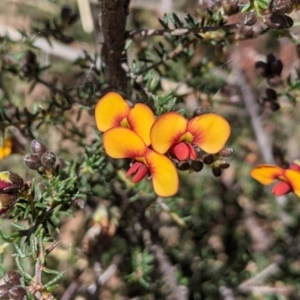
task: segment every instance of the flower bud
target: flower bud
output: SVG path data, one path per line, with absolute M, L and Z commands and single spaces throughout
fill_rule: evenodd
M 4 284 L 5 285 L 0 285 L 0 299 L 3 300 L 10 299 L 8 292 L 8 287 Z
M 81 210 L 84 209 L 84 208 L 86 204 L 86 203 L 85 199 L 79 198 L 77 199 L 75 199 L 72 203 L 72 205 L 76 208 Z
M 267 77 L 268 75 L 268 71 L 267 64 L 265 62 L 261 61 L 257 61 L 255 64 L 255 68 L 258 74 L 263 77 Z
M 11 299 L 16 300 L 23 300 L 26 295 L 26 291 L 24 287 L 20 285 L 16 285 L 9 289 L 9 295 Z
M 42 164 L 45 168 L 50 169 L 55 165 L 56 159 L 56 155 L 52 152 L 48 150 L 49 151 L 47 151 L 42 155 L 41 160 Z
M 222 170 L 221 169 L 220 167 L 213 167 L 212 170 L 213 175 L 216 177 L 220 177 L 221 175 Z
M 64 4 L 66 5 L 63 5 L 61 11 L 60 16 L 63 23 L 68 23 L 71 17 L 72 13 L 72 9 L 68 4 Z
M 191 167 L 193 171 L 198 172 L 202 170 L 203 168 L 203 162 L 199 160 L 193 160 L 191 163 Z
M 79 14 L 77 13 L 73 13 L 70 18 L 68 22 L 68 24 L 69 26 L 75 23 L 79 18 Z
M 230 167 L 230 165 L 227 161 L 223 160 L 221 160 L 217 162 L 217 165 L 222 169 L 226 169 Z
M 5 193 L 1 194 L 0 192 L 0 215 L 4 214 L 5 212 L 15 204 L 18 198 L 19 197 L 15 194 L 7 194 Z
M 21 278 L 22 278 L 21 274 L 15 271 L 10 271 L 6 273 L 4 277 L 4 281 L 7 287 L 8 286 L 10 288 L 14 286 L 22 284 L 21 283 Z
M 32 152 L 36 154 L 40 157 L 47 151 L 47 147 L 41 142 L 38 140 L 34 139 L 33 141 L 32 139 L 31 146 Z
M 218 154 L 219 156 L 224 157 L 230 157 L 233 153 L 234 152 L 233 148 L 229 147 L 224 147 Z
M 202 159 L 204 164 L 208 164 L 208 165 L 214 162 L 214 156 L 211 154 L 205 154 Z
M 274 29 L 288 29 L 292 27 L 294 22 L 293 21 L 289 16 L 272 13 L 271 15 L 268 15 L 264 17 L 264 22 L 269 28 Z
M 277 58 L 270 54 L 268 56 L 268 60 L 270 60 L 269 65 L 269 67 L 271 75 L 276 75 L 280 76 L 283 69 L 283 64 L 281 60 L 279 59 L 275 59 Z M 273 57 L 272 59 L 269 57 Z
M 271 102 L 270 107 L 270 108 L 272 111 L 276 111 L 280 109 L 281 106 L 280 105 L 278 102 Z
M 24 182 L 22 178 L 18 175 L 9 171 L 2 171 L 4 172 L 0 172 L 0 192 L 9 193 L 13 193 L 18 191 L 24 186 Z
M 271 0 L 271 2 L 269 6 L 270 11 L 273 13 L 279 14 L 281 15 L 288 14 L 292 12 L 293 8 L 292 0 Z
M 272 87 L 276 87 L 280 85 L 281 83 L 281 81 L 280 76 L 276 75 L 272 75 L 268 77 L 267 80 L 268 85 Z
M 188 161 L 177 161 L 176 160 L 175 165 L 178 170 L 185 171 L 190 169 L 190 165 Z
M 243 19 L 244 25 L 249 26 L 253 26 L 257 21 L 257 16 L 255 12 L 253 11 L 249 11 L 251 12 L 246 12 L 243 17 Z
M 275 90 L 273 89 L 267 88 L 266 90 L 266 94 L 267 98 L 269 101 L 276 100 L 277 98 L 277 94 Z
M 33 153 L 30 153 L 26 155 L 23 160 L 27 167 L 34 170 L 38 170 L 41 166 L 42 164 L 40 159 L 38 155 Z

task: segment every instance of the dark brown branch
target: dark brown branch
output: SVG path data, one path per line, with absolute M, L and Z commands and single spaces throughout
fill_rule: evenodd
M 127 79 L 126 74 L 121 66 L 122 58 L 123 60 L 122 54 L 125 44 L 125 30 L 126 20 L 128 12 L 129 0 L 103 0 L 101 3 L 101 23 L 100 25 L 102 30 L 104 41 L 101 56 L 105 66 L 105 71 L 107 80 L 110 86 L 122 92 L 126 95 L 127 93 Z

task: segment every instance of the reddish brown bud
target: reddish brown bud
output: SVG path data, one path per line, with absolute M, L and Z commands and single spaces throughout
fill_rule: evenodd
M 66 5 L 63 5 L 61 11 L 60 16 L 63 22 L 64 23 L 68 23 L 71 17 L 72 13 L 72 9 L 68 4 L 64 4 Z
M 82 209 L 81 210 L 85 207 L 86 203 L 85 199 L 79 198 L 77 199 L 75 199 L 72 203 L 73 206 L 78 209 Z
M 253 26 L 257 21 L 257 16 L 255 12 L 253 11 L 249 11 L 251 12 L 246 12 L 243 17 L 243 19 L 244 25 L 249 26 Z
M 208 165 L 214 162 L 214 156 L 211 154 L 206 154 L 204 155 L 203 155 L 202 159 L 204 164 L 208 164 Z
M 191 162 L 191 166 L 192 170 L 196 172 L 200 172 L 203 168 L 203 162 L 199 160 L 195 160 Z
M 2 193 L 4 194 L 0 194 L 0 215 L 4 214 L 10 208 L 15 204 L 18 198 L 19 197 L 15 194 L 10 194 Z
M 178 170 L 185 171 L 190 169 L 190 165 L 188 161 L 175 161 L 175 165 Z
M 39 154 L 30 153 L 26 155 L 23 160 L 27 167 L 34 170 L 38 170 L 41 166 L 41 161 L 38 155 Z
M 257 72 L 260 76 L 265 77 L 268 75 L 267 66 L 267 64 L 265 62 L 261 61 L 257 61 L 255 64 L 255 68 Z
M 222 169 L 226 169 L 230 167 L 230 164 L 225 160 L 221 160 L 217 162 L 217 165 Z
M 271 75 L 273 76 L 269 76 L 267 79 L 267 82 L 269 86 L 274 87 L 276 87 L 280 85 L 281 83 L 281 81 L 280 76 L 276 75 Z
M 277 102 L 273 102 L 270 104 L 270 108 L 272 111 L 276 111 L 280 109 L 280 104 Z
M 216 177 L 220 177 L 222 172 L 221 168 L 219 167 L 213 167 L 212 170 L 213 175 Z
M 47 151 L 42 155 L 41 160 L 42 164 L 45 168 L 50 169 L 55 165 L 56 159 L 56 155 L 52 152 L 48 150 L 49 151 Z
M 24 186 L 24 182 L 22 178 L 18 175 L 9 171 L 2 171 L 4 172 L 0 172 L 0 192 L 9 193 L 13 193 L 18 191 Z
M 223 149 L 219 151 L 218 155 L 222 157 L 228 157 L 232 155 L 234 151 L 233 148 L 229 147 L 224 147 Z
M 41 142 L 38 140 L 34 139 L 33 141 L 32 139 L 31 146 L 32 152 L 36 154 L 40 157 L 47 151 L 47 147 Z
M 9 289 L 9 295 L 11 299 L 16 300 L 23 300 L 26 295 L 26 291 L 24 287 L 20 285 L 16 285 Z
M 22 284 L 21 283 L 21 278 L 22 278 L 21 274 L 15 271 L 10 271 L 6 273 L 4 277 L 4 281 L 6 285 L 6 286 L 11 287 Z
M 277 94 L 275 90 L 268 88 L 266 90 L 266 94 L 267 98 L 269 101 L 276 100 L 277 98 Z
M 276 13 L 281 15 L 288 14 L 291 12 L 292 12 L 293 8 L 292 0 L 271 0 L 271 2 L 269 6 L 269 8 L 272 13 Z
M 10 299 L 8 292 L 8 287 L 5 285 L 0 285 L 0 299 L 7 300 L 5 299 Z
M 292 20 L 289 16 L 272 13 L 271 15 L 266 15 L 264 18 L 264 22 L 269 28 L 274 29 L 288 29 L 292 27 L 293 25 L 293 18 Z

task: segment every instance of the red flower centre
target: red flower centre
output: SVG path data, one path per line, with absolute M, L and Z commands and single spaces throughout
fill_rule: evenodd
M 128 177 L 132 176 L 132 180 L 135 184 L 136 183 L 140 181 L 146 176 L 150 173 L 149 170 L 143 163 L 139 162 L 135 161 L 137 162 L 134 162 L 127 172 L 126 175 L 126 177 Z
M 188 158 L 192 160 L 195 160 L 197 157 L 196 152 L 192 145 L 189 143 L 184 142 L 180 142 L 180 143 L 174 145 L 170 148 L 169 152 L 172 157 L 176 158 L 181 161 L 187 160 Z

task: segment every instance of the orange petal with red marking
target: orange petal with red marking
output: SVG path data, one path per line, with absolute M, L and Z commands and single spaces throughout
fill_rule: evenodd
M 212 113 L 208 113 L 196 117 L 190 120 L 188 124 L 188 131 L 194 136 L 193 143 L 199 146 L 203 150 L 208 153 L 213 154 L 219 152 L 224 146 L 228 139 L 230 135 L 231 129 L 229 124 L 226 119 L 221 116 L 217 114 Z
M 154 150 L 162 154 L 167 152 L 171 146 L 175 144 L 180 141 L 180 139 L 187 129 L 187 121 L 184 117 L 179 114 L 175 112 L 170 112 L 164 114 L 157 119 L 154 123 L 151 129 L 150 136 L 151 140 L 151 144 Z
M 294 192 L 299 198 L 300 196 L 300 172 L 298 171 L 287 169 L 284 173 L 285 178 L 287 179 L 289 184 L 291 185 Z
M 95 108 L 95 118 L 97 127 L 99 131 L 104 132 L 109 129 L 115 127 L 121 126 L 121 121 L 129 115 L 130 108 L 127 102 L 118 94 L 114 92 L 109 92 L 103 97 L 99 100 Z
M 264 165 L 259 165 L 254 168 L 251 172 L 250 174 L 254 179 L 258 181 L 262 184 L 264 185 L 268 185 L 272 183 L 275 179 L 278 179 L 278 177 L 283 175 L 284 171 L 284 170 L 277 166 L 273 165 L 263 164 Z
M 150 145 L 150 130 L 155 120 L 155 118 L 154 114 L 150 108 L 146 105 L 141 103 L 137 103 L 130 111 L 127 118 L 128 118 L 128 122 L 131 129 L 135 132 L 143 139 L 146 144 L 146 145 Z
M 150 150 L 146 154 L 145 158 L 152 177 L 153 185 L 155 191 L 159 196 L 164 197 L 168 197 L 174 195 L 178 190 L 179 183 L 178 176 L 176 169 L 172 161 L 165 156 Z
M 130 158 L 143 157 L 146 152 L 148 148 L 142 139 L 135 133 L 131 130 L 127 128 L 120 127 L 110 129 L 103 134 L 103 142 L 104 148 L 106 152 L 110 157 L 115 158 Z

